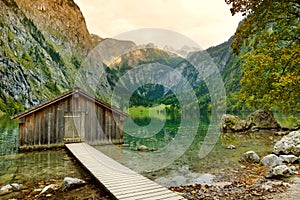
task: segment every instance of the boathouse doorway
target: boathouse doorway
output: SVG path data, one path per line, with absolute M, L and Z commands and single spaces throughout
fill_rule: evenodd
M 84 130 L 84 118 L 85 114 L 81 112 L 65 112 L 64 119 L 65 123 L 64 128 L 64 139 L 65 143 L 82 142 L 83 142 L 85 137 Z

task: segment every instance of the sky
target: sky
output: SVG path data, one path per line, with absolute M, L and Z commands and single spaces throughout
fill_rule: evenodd
M 194 42 L 203 49 L 220 44 L 228 40 L 234 33 L 239 23 L 242 19 L 242 15 L 232 16 L 230 12 L 230 6 L 226 4 L 224 0 L 74 0 L 80 8 L 85 18 L 89 32 L 95 34 L 103 38 L 134 39 L 148 31 L 156 33 L 151 37 L 160 37 L 160 39 L 166 41 L 171 38 L 174 43 L 174 48 L 177 48 L 185 42 L 175 44 L 177 40 L 184 40 L 182 36 Z M 190 46 L 196 46 L 192 43 L 186 42 Z M 135 43 L 143 43 L 137 39 Z M 158 34 L 156 34 L 158 30 L 163 30 Z M 157 42 L 154 40 L 148 42 Z M 133 38 L 128 37 L 133 35 Z M 178 38 L 177 32 L 180 36 Z

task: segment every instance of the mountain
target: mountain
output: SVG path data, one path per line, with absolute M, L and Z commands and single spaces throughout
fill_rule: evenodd
M 209 65 L 204 64 L 211 60 L 216 64 L 223 79 L 225 89 L 226 89 L 228 109 L 232 110 L 235 103 L 231 95 L 239 91 L 240 87 L 240 80 L 242 76 L 242 70 L 240 66 L 240 61 L 237 56 L 233 53 L 231 46 L 233 39 L 232 37 L 227 41 L 214 47 L 211 47 L 204 51 L 194 51 L 192 52 L 186 51 L 187 56 L 186 58 L 179 56 L 179 52 L 170 47 L 166 47 L 163 49 L 159 49 L 153 45 L 136 46 L 130 47 L 135 49 L 115 58 L 109 62 L 104 63 L 107 74 L 108 81 L 113 89 L 121 77 L 125 74 L 133 71 L 138 66 L 144 66 L 151 67 L 150 63 L 158 66 L 161 65 L 165 65 L 170 67 L 175 71 L 188 80 L 198 98 L 198 102 L 201 109 L 206 109 L 210 103 L 210 97 L 208 89 L 204 79 L 200 79 L 198 72 L 199 70 L 205 73 L 206 70 L 209 70 Z M 178 103 L 176 98 L 173 93 L 169 91 L 170 88 L 159 87 L 153 84 L 148 84 L 148 85 L 141 87 L 133 93 L 131 105 L 142 105 L 147 106 L 160 103 L 171 104 Z M 134 85 L 138 84 L 137 80 L 141 77 L 146 77 L 145 73 L 131 73 L 129 80 L 126 84 Z M 180 79 L 166 76 L 158 76 L 162 79 L 166 79 L 165 82 L 170 85 L 174 85 L 181 80 Z M 193 58 L 197 58 L 197 62 L 202 64 L 202 69 L 195 70 L 195 68 L 190 62 Z M 186 50 L 196 50 L 198 49 L 185 47 Z M 213 77 L 209 77 L 211 83 L 214 84 Z M 148 73 L 147 78 L 152 75 L 154 77 L 156 76 Z M 211 59 L 207 58 L 209 55 Z
M 217 65 L 219 69 L 223 79 L 225 86 L 227 94 L 229 94 L 237 92 L 240 88 L 240 81 L 242 77 L 242 73 L 241 62 L 233 51 L 231 47 L 233 40 L 232 36 L 229 40 L 221 44 L 214 47 L 211 47 L 206 50 L 208 53 L 212 58 Z
M 196 47 L 192 47 L 187 45 L 182 46 L 180 49 L 176 49 L 171 46 L 166 45 L 166 46 L 162 49 L 166 51 L 175 53 L 183 57 L 187 57 L 189 53 L 196 52 L 196 51 L 200 51 L 200 48 Z
M 237 93 L 240 89 L 241 85 L 240 86 L 240 81 L 243 75 L 243 72 L 241 66 L 241 61 L 238 57 L 233 51 L 231 47 L 233 41 L 233 37 L 232 36 L 229 40 L 219 45 L 212 47 L 211 47 L 206 50 L 205 50 L 209 55 L 217 66 L 222 77 L 224 85 L 226 91 L 227 101 L 227 110 L 234 111 L 241 109 L 236 107 L 236 101 L 232 96 L 232 95 Z M 196 51 L 198 52 L 192 52 L 188 54 L 188 57 L 193 57 L 202 52 L 200 51 Z
M 95 61 L 88 67 L 82 67 L 89 52 L 94 48 L 93 39 L 87 30 L 84 18 L 78 6 L 71 0 L 0 0 L 0 76 L 1 80 L 0 85 L 0 110 L 11 113 L 15 113 L 23 109 L 23 107 L 28 108 L 78 85 L 85 83 L 87 78 L 103 83 L 102 85 L 92 86 L 93 90 L 97 87 L 100 90 L 106 91 L 109 86 L 105 77 L 98 77 L 93 72 L 100 69 L 102 65 L 96 67 L 97 62 Z
M 203 109 L 207 108 L 210 101 L 207 87 L 203 81 L 198 79 L 197 70 L 182 55 L 192 56 L 203 53 L 196 48 L 185 46 L 178 50 L 168 47 L 161 49 L 157 48 L 155 44 L 137 45 L 131 41 L 122 41 L 110 38 L 103 38 L 89 33 L 83 16 L 78 6 L 71 0 L 0 0 L 0 110 L 12 114 L 38 104 L 76 86 L 81 87 L 89 92 L 93 93 L 102 100 L 109 101 L 112 91 L 127 72 L 134 72 L 138 66 L 143 66 L 145 70 L 141 73 L 130 73 L 130 84 L 137 84 L 136 80 L 142 77 L 148 78 L 154 75 L 159 75 L 160 79 L 172 88 L 165 88 L 155 84 L 146 84 L 135 91 L 131 100 L 131 105 L 149 105 L 159 103 L 171 104 L 178 102 L 172 90 L 181 90 L 180 86 L 172 86 L 179 83 L 178 75 L 185 77 L 194 90 Z M 208 53 L 217 64 L 224 80 L 227 93 L 233 93 L 239 90 L 239 81 L 242 75 L 238 59 L 233 53 L 230 46 L 232 42 L 232 38 L 223 44 L 207 49 Z M 170 75 L 166 72 L 151 70 L 155 66 L 168 66 L 176 72 Z

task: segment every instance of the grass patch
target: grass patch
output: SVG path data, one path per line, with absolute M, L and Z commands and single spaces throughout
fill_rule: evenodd
M 137 106 L 131 107 L 129 109 L 129 113 L 132 118 L 150 118 L 165 119 L 166 117 L 166 113 L 165 109 L 169 106 L 162 104 L 160 105 L 159 105 L 152 107 Z

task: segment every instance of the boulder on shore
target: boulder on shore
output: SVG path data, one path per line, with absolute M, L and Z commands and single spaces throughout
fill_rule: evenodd
M 291 166 L 289 167 L 285 165 L 280 165 L 278 166 L 277 166 L 271 169 L 267 177 L 268 178 L 286 177 L 288 177 L 295 174 L 296 170 L 295 166 Z
M 244 131 L 249 129 L 249 127 L 248 123 L 244 120 L 242 120 L 237 116 L 232 115 L 228 114 L 224 114 L 221 119 L 221 130 L 225 132 L 239 132 Z
M 258 155 L 253 151 L 249 151 L 245 153 L 244 153 L 241 158 L 240 161 L 243 162 L 258 163 L 260 162 L 260 159 Z
M 250 130 L 269 129 L 274 129 L 279 130 L 280 126 L 275 119 L 273 113 L 270 111 L 258 110 L 248 115 L 247 120 L 243 120 L 236 116 L 228 114 L 224 114 L 221 119 L 221 130 L 224 132 L 241 132 Z
M 249 115 L 247 118 L 247 122 L 253 129 L 254 127 L 257 129 L 280 129 L 280 126 L 275 119 L 275 118 L 272 112 L 271 111 L 257 110 Z
M 294 155 L 280 155 L 279 157 L 284 161 L 282 162 L 289 163 L 296 163 L 294 162 L 298 161 L 299 158 Z
M 272 167 L 277 166 L 282 164 L 283 160 L 279 157 L 274 154 L 269 154 L 271 155 L 268 155 L 262 158 L 262 160 L 260 161 L 263 166 L 268 166 Z
M 296 156 L 300 156 L 300 131 L 295 131 L 291 132 L 287 135 L 283 137 L 283 138 L 274 145 L 273 152 L 274 153 L 278 155 L 281 154 L 291 154 Z

